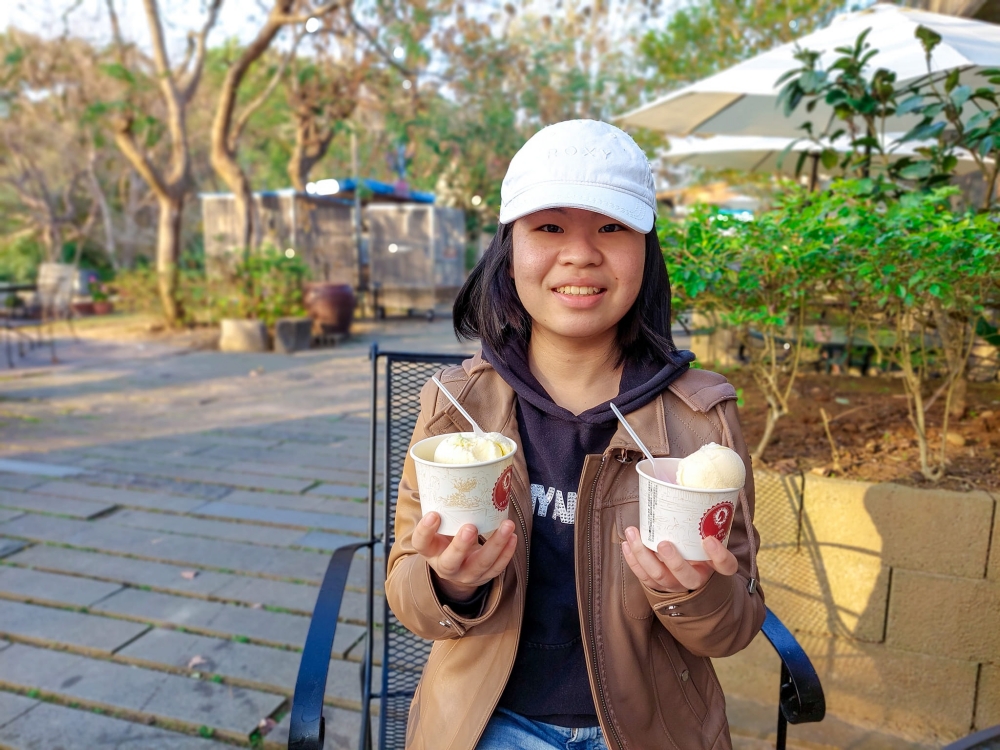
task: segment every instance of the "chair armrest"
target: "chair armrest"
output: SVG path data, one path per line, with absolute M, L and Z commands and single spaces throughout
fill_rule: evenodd
M 953 743 L 946 746 L 943 750 L 976 750 L 981 747 L 984 750 L 995 747 L 1000 747 L 1000 725 L 996 725 L 982 730 L 966 737 L 960 739 Z
M 293 750 L 322 750 L 325 732 L 323 716 L 323 704 L 331 654 L 342 599 L 351 563 L 357 551 L 373 545 L 374 540 L 341 546 L 335 550 L 326 570 L 313 612 L 299 667 L 292 704 L 288 749 Z
M 794 636 L 771 610 L 767 609 L 766 618 L 762 628 L 763 632 L 782 660 L 782 677 L 779 696 L 780 709 L 788 724 L 794 724 L 822 721 L 825 714 L 825 698 L 820 681 L 808 657 Z

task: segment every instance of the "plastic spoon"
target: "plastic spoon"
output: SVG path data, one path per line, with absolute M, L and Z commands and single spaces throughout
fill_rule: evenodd
M 482 436 L 486 433 L 471 416 L 461 405 L 458 401 L 446 388 L 436 376 L 432 376 L 432 380 L 455 407 L 469 422 L 473 428 L 474 433 L 478 437 Z
M 653 475 L 658 479 L 663 479 L 657 472 L 656 464 L 653 456 L 613 402 L 609 402 L 610 407 L 622 425 L 638 446 L 645 456 L 650 462 Z

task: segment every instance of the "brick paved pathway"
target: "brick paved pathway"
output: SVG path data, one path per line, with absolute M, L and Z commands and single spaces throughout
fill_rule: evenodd
M 185 349 L 157 342 L 60 341 L 61 365 L 45 366 L 44 354 L 33 354 L 15 370 L 0 370 L 0 746 L 21 750 L 139 748 L 146 750 L 209 750 L 231 746 L 285 747 L 287 714 L 309 617 L 330 550 L 366 532 L 369 381 L 368 345 L 377 339 L 383 348 L 432 351 L 471 351 L 455 342 L 448 322 L 386 321 L 336 348 L 293 355 L 237 355 Z M 359 655 L 363 650 L 364 558 L 359 555 L 338 627 L 327 694 L 328 748 L 355 748 L 359 722 Z M 265 718 L 277 724 L 261 741 L 251 736 Z

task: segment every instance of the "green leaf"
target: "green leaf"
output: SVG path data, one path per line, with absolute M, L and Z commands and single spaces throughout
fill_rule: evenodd
M 977 150 L 980 156 L 987 156 L 993 147 L 994 143 L 994 136 L 991 135 L 986 137 L 978 144 L 978 148 Z
M 111 78 L 130 84 L 136 84 L 136 79 L 130 70 L 120 63 L 105 64 L 100 66 L 102 71 Z
M 828 169 L 832 169 L 837 166 L 839 158 L 838 153 L 833 149 L 824 149 L 821 154 L 820 159 L 824 167 Z
M 898 107 L 896 112 L 899 116 L 916 110 L 922 107 L 924 99 L 923 95 L 916 95 L 904 100 Z
M 963 105 L 967 102 L 973 92 L 971 88 L 966 85 L 962 85 L 952 91 L 950 97 L 953 105 L 957 109 L 961 109 Z
M 929 57 L 934 49 L 942 40 L 941 35 L 929 28 L 920 24 L 915 31 L 915 37 L 919 39 L 926 55 Z
M 905 179 L 918 180 L 930 176 L 933 171 L 933 164 L 929 161 L 920 161 L 908 165 L 899 171 L 900 176 Z
M 946 92 L 949 93 L 958 85 L 960 77 L 960 68 L 955 68 L 950 71 L 946 78 L 944 87 Z

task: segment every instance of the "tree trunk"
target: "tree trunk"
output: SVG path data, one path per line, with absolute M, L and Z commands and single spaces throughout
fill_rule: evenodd
M 213 146 L 212 165 L 216 172 L 231 190 L 234 198 L 234 210 L 238 220 L 237 227 L 238 233 L 236 238 L 238 245 L 234 249 L 240 252 L 239 257 L 245 261 L 247 256 L 254 245 L 255 209 L 251 186 L 248 178 L 231 153 L 224 150 L 217 152 Z
M 949 416 L 954 419 L 959 419 L 964 415 L 967 405 L 967 380 L 964 374 L 956 378 L 953 387 L 953 391 L 949 408 Z
M 177 295 L 181 223 L 183 208 L 183 197 L 169 197 L 165 196 L 158 199 L 159 207 L 159 216 L 157 238 L 157 265 L 158 285 L 166 323 L 170 327 L 176 327 L 183 316 L 182 306 Z

